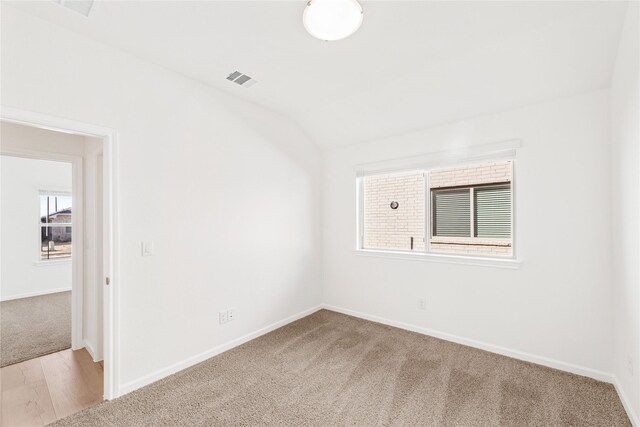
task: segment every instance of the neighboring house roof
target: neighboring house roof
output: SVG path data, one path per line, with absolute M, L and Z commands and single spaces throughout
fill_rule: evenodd
M 52 213 L 47 216 L 50 218 L 55 218 L 59 215 L 71 215 L 72 213 L 72 208 L 65 208 L 65 209 Z M 46 216 L 42 216 L 41 219 L 43 221 L 48 217 Z

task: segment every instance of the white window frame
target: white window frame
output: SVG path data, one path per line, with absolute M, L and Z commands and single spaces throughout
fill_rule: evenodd
M 38 219 L 38 226 L 39 226 L 37 238 L 37 253 L 36 264 L 41 265 L 57 264 L 72 263 L 72 255 L 69 255 L 69 257 L 53 259 L 41 259 L 41 244 L 42 246 L 41 236 L 42 228 L 47 226 L 51 227 L 52 225 L 47 224 L 40 221 L 41 218 L 39 214 Z M 37 188 L 37 199 L 38 213 L 40 213 L 40 197 L 49 195 L 50 196 L 60 196 L 71 197 L 73 202 L 73 193 L 67 189 L 60 190 L 49 187 L 50 188 Z M 72 246 L 73 244 L 73 210 L 72 212 L 72 222 L 68 223 L 55 223 L 54 227 L 71 227 L 72 231 Z
M 521 261 L 518 257 L 517 244 L 516 168 L 516 153 L 521 144 L 518 139 L 468 148 L 463 150 L 441 152 L 384 162 L 373 163 L 356 166 L 356 242 L 355 255 L 363 256 L 441 262 L 448 263 L 485 266 L 503 268 L 520 268 Z M 511 161 L 511 240 L 512 250 L 510 256 L 499 256 L 453 253 L 433 252 L 431 247 L 432 223 L 431 204 L 431 190 L 429 180 L 429 171 L 450 167 L 479 164 L 499 161 Z M 412 251 L 389 249 L 369 249 L 364 247 L 364 178 L 371 175 L 396 173 L 411 170 L 422 170 L 424 174 L 425 208 L 425 240 L 424 251 Z

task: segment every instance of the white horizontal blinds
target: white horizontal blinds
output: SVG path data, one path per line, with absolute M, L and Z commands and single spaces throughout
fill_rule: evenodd
M 475 197 L 474 205 L 475 217 L 475 236 L 486 238 L 511 238 L 511 185 L 504 185 L 493 187 L 479 187 L 474 189 Z
M 439 190 L 433 191 L 433 236 L 459 237 L 471 237 L 470 191 L 468 187 L 464 189 L 448 190 Z

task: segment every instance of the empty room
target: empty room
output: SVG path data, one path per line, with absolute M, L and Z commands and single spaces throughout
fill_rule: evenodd
M 376 1 L 352 0 L 230 1 L 2 0 L 0 4 L 0 426 L 58 426 L 640 426 L 640 1 Z

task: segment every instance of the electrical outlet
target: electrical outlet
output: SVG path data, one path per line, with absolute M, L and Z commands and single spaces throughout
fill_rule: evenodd
M 230 309 L 227 311 L 228 315 L 227 317 L 229 322 L 235 320 L 236 316 L 236 309 Z
M 424 298 L 420 298 L 418 302 L 418 309 L 422 310 L 426 310 L 426 299 Z
M 219 313 L 219 324 L 224 324 L 228 322 L 228 312 L 226 311 L 222 311 L 220 312 Z
M 628 369 L 630 376 L 633 376 L 634 372 L 632 371 L 634 371 L 633 367 L 634 368 L 633 360 L 632 356 L 628 355 Z

